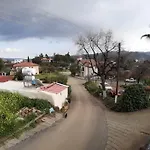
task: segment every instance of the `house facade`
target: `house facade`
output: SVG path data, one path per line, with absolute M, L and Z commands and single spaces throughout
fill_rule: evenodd
M 48 63 L 52 62 L 52 59 L 50 58 L 45 58 L 45 57 L 40 60 L 44 63 Z
M 39 75 L 39 65 L 31 62 L 22 62 L 20 63 L 14 64 L 13 66 L 13 70 L 19 71 L 21 69 L 25 67 L 34 68 L 37 75 L 38 73 Z
M 60 109 L 62 108 L 65 102 L 68 97 L 68 90 L 69 86 L 55 82 L 49 85 L 40 87 L 40 89 L 43 93 L 51 95 L 51 99 L 48 99 L 50 102 L 52 104 Z
M 88 77 L 94 76 L 95 74 L 94 72 L 96 72 L 98 72 L 98 67 L 97 69 L 96 64 L 94 60 L 91 60 L 91 61 L 87 59 L 84 59 L 79 61 L 79 65 L 81 69 L 80 70 L 80 76 L 85 78 Z M 93 69 L 95 71 L 93 72 Z

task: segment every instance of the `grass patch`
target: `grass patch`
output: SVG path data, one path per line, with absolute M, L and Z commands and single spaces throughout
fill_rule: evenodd
M 45 74 L 40 74 L 36 76 L 37 78 L 43 81 L 43 83 L 51 83 L 56 82 L 64 84 L 67 84 L 68 79 L 67 76 L 60 73 L 43 73 Z

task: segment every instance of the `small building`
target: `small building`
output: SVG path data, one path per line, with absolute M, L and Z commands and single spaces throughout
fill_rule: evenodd
M 96 66 L 96 62 L 92 59 L 91 61 L 88 59 L 82 59 L 84 60 L 80 60 L 79 63 L 81 69 L 80 72 L 80 76 L 85 77 L 89 77 L 94 75 L 94 74 L 93 70 L 94 69 L 95 72 L 98 72 L 98 70 Z M 92 70 L 92 67 L 93 65 L 93 69 Z
M 50 58 L 45 58 L 45 57 L 40 60 L 44 63 L 48 63 L 52 62 L 52 59 Z
M 41 99 L 49 101 L 53 106 L 58 107 L 61 109 L 66 101 L 66 100 L 68 97 L 68 88 L 70 88 L 66 85 L 61 84 L 59 83 L 55 83 L 55 82 L 48 85 L 45 85 L 38 88 L 34 87 L 30 88 L 24 87 L 23 82 L 17 81 L 11 81 L 8 79 L 4 78 L 5 76 L 1 77 L 0 78 L 0 91 L 7 91 L 15 93 L 18 93 L 24 96 L 31 98 Z
M 47 94 L 51 95 L 51 99 L 49 99 L 51 104 L 52 104 L 57 107 L 59 107 L 59 109 L 61 109 L 65 102 L 68 97 L 68 90 L 69 86 L 55 82 L 49 85 L 40 87 L 40 90 L 46 94 Z
M 20 63 L 14 64 L 13 66 L 13 70 L 19 71 L 21 69 L 25 67 L 34 68 L 36 72 L 36 74 L 39 74 L 39 65 L 31 62 L 22 62 Z

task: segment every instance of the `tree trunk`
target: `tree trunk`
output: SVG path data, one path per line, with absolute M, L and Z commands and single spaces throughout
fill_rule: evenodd
M 102 87 L 103 95 L 103 99 L 107 97 L 107 95 L 105 85 L 105 77 L 103 76 L 101 77 Z
M 137 81 L 138 85 L 140 82 L 140 78 L 138 78 Z

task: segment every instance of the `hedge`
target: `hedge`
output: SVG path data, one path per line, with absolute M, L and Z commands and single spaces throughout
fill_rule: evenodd
M 131 112 L 143 109 L 148 107 L 149 105 L 149 100 L 147 96 L 143 86 L 140 84 L 133 84 L 135 85 L 131 85 L 126 88 L 124 93 L 123 94 L 118 100 L 117 104 L 115 105 L 114 110 L 121 112 Z
M 41 74 L 36 76 L 37 78 L 43 81 L 43 83 L 50 83 L 57 82 L 63 84 L 67 84 L 68 79 L 67 76 L 59 73 L 47 73 L 45 74 Z
M 84 85 L 87 90 L 93 95 L 97 97 L 99 96 L 102 91 L 100 88 L 95 82 L 89 81 L 90 82 L 86 82 Z

